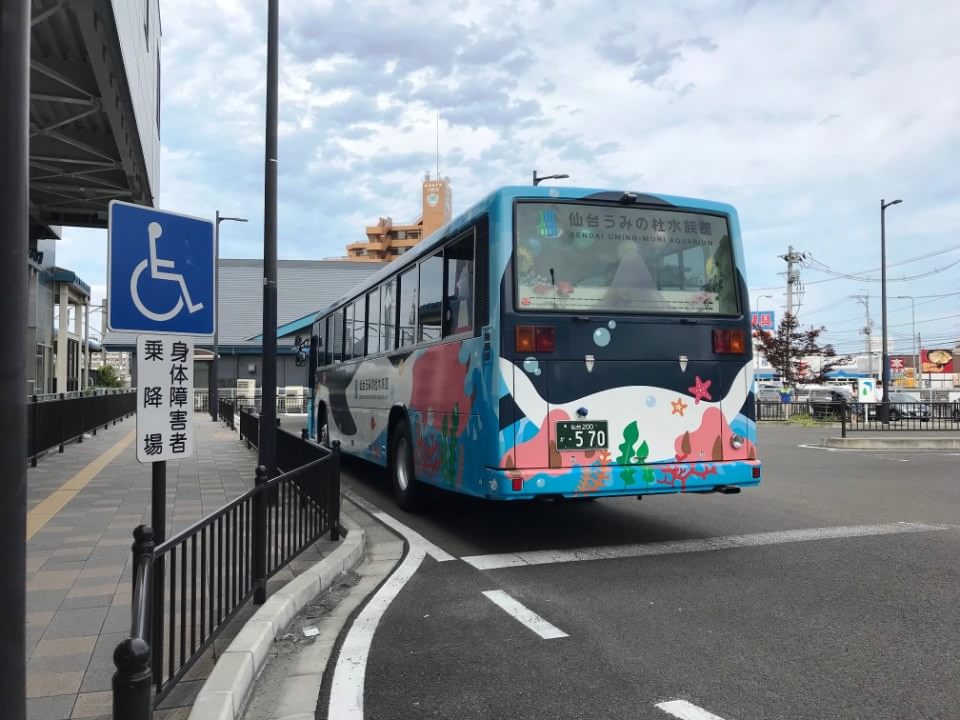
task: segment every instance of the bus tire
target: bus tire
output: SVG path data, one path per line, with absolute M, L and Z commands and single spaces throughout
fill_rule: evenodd
M 424 486 L 415 478 L 414 463 L 414 448 L 408 423 L 402 420 L 396 426 L 390 436 L 390 473 L 395 499 L 400 508 L 409 512 L 414 512 L 422 507 L 424 498 Z

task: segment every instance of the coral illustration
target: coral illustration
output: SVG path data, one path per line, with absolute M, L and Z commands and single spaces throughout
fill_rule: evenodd
M 690 464 L 688 465 L 668 465 L 658 468 L 663 475 L 655 481 L 659 484 L 668 485 L 675 487 L 679 483 L 682 491 L 686 491 L 686 484 L 689 478 L 693 477 L 703 479 L 718 473 L 716 465 L 701 465 Z

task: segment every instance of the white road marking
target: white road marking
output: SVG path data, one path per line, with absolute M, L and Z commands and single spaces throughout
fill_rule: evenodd
M 471 556 L 463 557 L 464 561 L 478 569 L 485 570 L 567 562 L 667 555 L 712 551 L 810 541 L 907 533 L 928 532 L 946 530 L 949 526 L 902 522 L 893 524 L 831 527 L 792 530 L 654 543 L 572 549 L 568 550 L 548 550 Z
M 519 602 L 502 590 L 483 591 L 485 596 L 518 621 L 544 639 L 554 639 L 568 637 L 568 635 Z
M 403 523 L 389 515 L 371 503 L 353 493 L 346 491 L 342 494 L 384 524 L 396 530 L 406 538 L 412 550 L 415 546 L 422 548 L 425 553 L 439 562 L 455 560 L 456 558 L 425 538 L 420 534 Z
M 684 700 L 674 700 L 666 702 L 660 703 L 656 705 L 657 708 L 681 720 L 723 720 L 722 718 Z
M 392 601 L 417 570 L 425 557 L 424 547 L 411 544 L 407 555 L 403 562 L 380 588 L 352 624 L 339 653 L 333 676 L 327 717 L 339 720 L 363 720 L 365 672 L 373 637 L 380 620 Z

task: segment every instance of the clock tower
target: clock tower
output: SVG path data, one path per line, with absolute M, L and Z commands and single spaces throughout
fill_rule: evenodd
M 427 236 L 451 220 L 452 216 L 452 196 L 449 178 L 443 178 L 431 179 L 430 174 L 427 173 L 423 182 L 422 193 L 422 238 Z

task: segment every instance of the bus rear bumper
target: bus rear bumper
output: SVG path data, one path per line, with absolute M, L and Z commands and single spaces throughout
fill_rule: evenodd
M 486 497 L 499 500 L 532 499 L 539 497 L 594 497 L 678 493 L 737 492 L 731 488 L 751 487 L 759 485 L 761 480 L 761 462 L 753 460 L 738 461 L 634 465 L 579 466 L 568 468 L 485 469 L 484 486 Z

